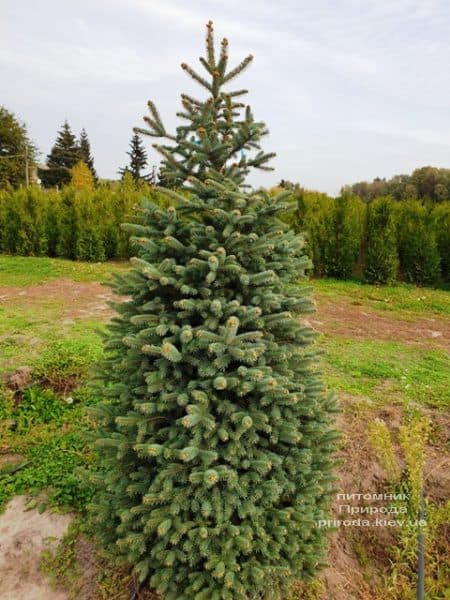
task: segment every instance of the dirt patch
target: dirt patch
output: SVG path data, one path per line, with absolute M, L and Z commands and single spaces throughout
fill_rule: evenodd
M 434 346 L 450 350 L 450 320 L 436 317 L 420 317 L 413 321 L 402 320 L 397 316 L 383 315 L 366 308 L 341 300 L 317 299 L 317 314 L 308 320 L 315 329 L 326 333 L 347 336 L 357 339 L 375 339 L 395 341 Z M 118 299 L 107 286 L 94 282 L 77 282 L 62 278 L 44 283 L 25 287 L 16 287 L 8 286 L 0 287 L 0 304 L 13 302 L 23 306 L 32 307 L 44 302 L 54 301 L 59 302 L 64 301 L 61 318 L 64 324 L 72 324 L 76 319 L 93 318 L 106 321 L 114 314 L 107 302 Z
M 57 279 L 45 283 L 23 287 L 0 287 L 0 303 L 14 303 L 31 308 L 44 302 L 64 302 L 62 318 L 66 320 L 66 324 L 70 324 L 73 319 L 88 318 L 94 318 L 102 320 L 106 320 L 110 318 L 113 312 L 108 305 L 109 300 L 116 298 L 109 287 L 95 282 L 75 282 L 69 279 Z
M 401 319 L 397 316 L 383 315 L 362 307 L 340 300 L 318 299 L 317 304 L 317 313 L 309 321 L 313 327 L 321 332 L 351 337 L 357 339 L 377 339 L 389 341 L 397 341 L 439 347 L 450 351 L 450 320 L 436 317 L 421 317 L 411 322 Z
M 26 511 L 26 497 L 18 496 L 9 502 L 4 513 L 0 515 L 0 600 L 66 600 L 67 596 L 64 591 L 52 589 L 39 570 L 40 555 L 44 548 L 46 538 L 55 538 L 55 542 L 63 536 L 66 532 L 72 516 L 45 512 L 41 514 L 35 509 Z

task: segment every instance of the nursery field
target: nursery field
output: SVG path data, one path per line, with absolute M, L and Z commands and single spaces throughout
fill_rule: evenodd
M 317 344 L 323 351 L 322 369 L 328 386 L 338 391 L 342 409 L 337 421 L 342 436 L 336 498 L 332 506 L 331 525 L 329 565 L 317 580 L 294 589 L 291 599 L 370 600 L 407 600 L 415 598 L 415 560 L 417 528 L 401 517 L 412 508 L 397 501 L 402 491 L 417 489 L 416 473 L 424 461 L 424 493 L 426 500 L 426 586 L 429 600 L 449 599 L 450 456 L 447 445 L 450 431 L 450 292 L 403 284 L 390 287 L 365 286 L 356 281 L 318 280 L 312 282 L 318 311 L 307 319 L 319 333 Z M 91 489 L 79 480 L 78 469 L 90 463 L 91 455 L 82 433 L 91 424 L 84 407 L 96 400 L 87 384 L 92 364 L 102 355 L 100 332 L 113 313 L 107 302 L 113 297 L 105 283 L 112 272 L 128 268 L 127 263 L 86 263 L 47 258 L 0 256 L 0 513 L 0 561 L 0 599 L 31 598 L 93 600 L 128 599 L 136 584 L 126 568 L 113 569 L 106 556 L 96 549 L 84 525 L 83 512 L 90 499 Z M 396 520 L 394 525 L 372 523 L 376 516 Z M 363 515 L 372 521 L 368 526 L 352 522 Z M 382 511 L 381 495 L 386 495 L 386 511 Z M 59 546 L 55 540 L 64 536 Z

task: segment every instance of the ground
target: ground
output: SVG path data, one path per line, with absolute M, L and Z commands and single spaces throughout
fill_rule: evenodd
M 36 510 L 26 510 L 27 502 L 25 496 L 17 496 L 8 503 L 6 510 L 0 517 L 0 571 L 1 575 L 0 592 L 0 599 L 5 600 L 63 600 L 67 597 L 64 591 L 52 589 L 48 580 L 39 569 L 40 556 L 46 545 L 46 541 L 50 538 L 57 540 L 66 534 L 69 523 L 72 518 L 70 514 L 60 515 L 47 511 L 41 514 Z
M 0 501 L 7 509 L 0 517 L 2 561 L 0 565 L 0 600 L 128 598 L 135 583 L 127 572 L 114 573 L 82 530 L 69 533 L 56 552 L 47 548 L 42 561 L 40 555 L 46 537 L 62 537 L 72 517 L 63 511 L 79 512 L 88 500 L 88 491 L 79 485 L 73 472 L 90 458 L 79 432 L 86 423 L 84 408 L 89 394 L 84 385 L 91 363 L 102 353 L 97 333 L 114 313 L 108 303 L 112 298 L 109 288 L 102 285 L 110 272 L 127 268 L 122 264 L 89 265 L 53 259 L 0 257 L 0 374 L 14 373 L 19 366 L 30 368 L 16 373 L 17 383 L 10 383 L 0 418 Z M 448 413 L 450 382 L 450 292 L 403 285 L 385 288 L 328 280 L 313 281 L 317 312 L 307 319 L 320 334 L 317 342 L 325 352 L 322 366 L 327 385 L 337 390 L 343 407 L 337 423 L 343 435 L 339 451 L 340 462 L 336 492 L 348 494 L 398 493 L 408 482 L 408 457 L 420 456 L 421 424 L 429 423 L 428 433 L 423 435 L 425 487 L 427 502 L 427 586 L 431 600 L 445 599 L 449 583 L 445 564 L 449 559 L 446 543 L 450 481 L 448 442 L 450 430 Z M 329 565 L 315 582 L 294 589 L 292 599 L 369 600 L 407 600 L 414 598 L 415 532 L 402 526 L 362 527 L 340 525 L 330 537 Z M 331 519 L 353 519 L 359 516 L 342 513 L 342 505 L 380 506 L 380 502 L 334 499 Z M 392 455 L 401 473 L 401 481 L 390 478 L 386 463 Z M 23 494 L 37 494 L 36 507 L 24 513 Z M 33 385 L 25 390 L 21 378 L 32 378 Z M 382 436 L 383 426 L 391 437 L 390 443 Z M 61 587 L 49 588 L 49 580 Z M 407 431 L 418 433 L 405 439 Z

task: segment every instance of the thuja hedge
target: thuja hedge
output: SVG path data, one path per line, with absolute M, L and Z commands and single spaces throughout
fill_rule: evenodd
M 157 198 L 156 193 L 150 188 L 140 189 L 124 184 L 114 188 L 102 187 L 92 190 L 84 190 L 78 191 L 69 186 L 59 190 L 41 190 L 38 186 L 0 192 L 0 252 L 11 254 L 29 256 L 49 256 L 88 261 L 99 261 L 129 257 L 129 249 L 127 235 L 119 226 L 125 221 L 133 206 L 141 201 L 142 196 Z
M 307 243 L 307 251 L 314 265 L 313 275 L 346 279 L 354 275 L 362 275 L 365 281 L 378 284 L 391 283 L 398 279 L 419 284 L 433 284 L 449 278 L 450 246 L 450 200 L 434 206 L 415 201 L 399 202 L 388 196 L 377 198 L 366 205 L 358 197 L 346 195 L 335 199 L 321 193 L 300 190 L 293 193 L 292 200 L 295 208 L 287 220 L 295 229 L 304 232 Z
M 365 205 L 357 196 L 344 195 L 335 199 L 322 193 L 299 190 L 292 193 L 293 210 L 287 218 L 293 229 L 304 232 L 307 242 L 306 249 L 314 265 L 313 275 L 347 279 L 354 275 L 361 275 L 365 281 L 372 283 L 391 283 L 397 279 L 420 284 L 431 284 L 450 278 L 450 200 L 431 207 L 415 200 L 399 202 L 386 195 Z M 138 188 L 128 181 L 110 186 L 101 186 L 92 190 L 76 190 L 69 186 L 59 190 L 42 190 L 36 187 L 0 191 L 0 252 L 28 256 L 50 256 L 89 261 L 127 258 L 130 254 L 127 236 L 120 226 L 127 218 L 133 206 L 146 196 L 162 204 L 168 203 L 152 187 L 143 185 Z

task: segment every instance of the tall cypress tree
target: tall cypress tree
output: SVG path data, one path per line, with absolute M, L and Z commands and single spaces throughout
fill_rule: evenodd
M 80 134 L 79 141 L 80 160 L 82 160 L 88 167 L 95 182 L 98 178 L 94 165 L 94 160 L 92 156 L 91 151 L 90 142 L 87 133 L 83 127 Z
M 277 216 L 287 208 L 287 191 L 273 197 L 262 191 L 250 193 L 243 189 L 246 175 L 252 167 L 266 169 L 272 155 L 262 152 L 259 142 L 268 131 L 237 98 L 246 91 L 226 92 L 222 87 L 240 74 L 253 58 L 249 56 L 235 68 L 228 70 L 227 39 L 222 42 L 220 56 L 216 59 L 211 22 L 207 27 L 207 55 L 200 59 L 208 74 L 205 79 L 184 63 L 181 67 L 209 93 L 205 101 L 182 95 L 184 125 L 173 135 L 167 133 L 153 103 L 149 101 L 150 115 L 145 118 L 150 136 L 167 138 L 171 145 L 156 145 L 164 158 L 167 178 L 183 186 L 184 193 L 160 189 L 172 203 L 166 210 L 147 200 L 138 211 L 134 223 L 126 225 L 137 254 L 128 273 L 117 276 L 114 290 L 130 299 L 116 303 L 117 315 L 110 325 L 105 344 L 106 357 L 100 375 L 104 401 L 91 410 L 98 421 L 94 436 L 98 454 L 97 466 L 90 479 L 98 487 L 91 513 L 104 543 L 126 561 L 167 600 L 245 600 L 252 598 L 280 598 L 293 579 L 312 576 L 322 564 L 326 548 L 325 529 L 315 525 L 325 517 L 332 488 L 333 451 L 337 435 L 332 426 L 335 399 L 326 392 L 317 368 L 313 342 L 316 334 L 299 318 L 313 310 L 309 289 L 298 285 L 310 261 L 303 254 L 303 239 L 285 226 Z
M 144 175 L 143 171 L 147 165 L 147 154 L 141 138 L 136 132 L 130 142 L 130 149 L 127 153 L 130 158 L 129 165 L 119 170 L 119 174 L 123 175 L 127 172 L 131 173 L 132 176 L 135 181 L 142 181 L 148 179 L 148 175 Z
M 40 170 L 39 175 L 45 187 L 62 186 L 68 184 L 71 179 L 71 170 L 80 159 L 80 148 L 74 135 L 67 121 L 65 121 L 57 136 L 55 143 L 47 157 L 47 164 L 48 170 Z

